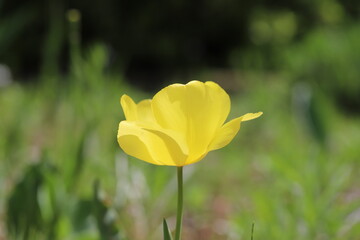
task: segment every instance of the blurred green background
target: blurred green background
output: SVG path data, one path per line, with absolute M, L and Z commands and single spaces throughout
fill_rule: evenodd
M 230 93 L 232 101 L 231 118 L 249 112 L 264 111 L 262 118 L 244 124 L 236 139 L 225 148 L 211 153 L 201 162 L 185 167 L 185 206 L 183 239 L 235 240 L 251 238 L 251 227 L 254 222 L 254 239 L 297 240 L 360 239 L 360 2 L 356 0 L 317 0 L 187 1 L 174 0 L 161 2 L 138 1 L 54 0 L 0 0 L 0 240 L 67 239 L 71 240 L 114 239 L 124 240 L 161 239 L 162 219 L 167 218 L 169 225 L 174 228 L 176 207 L 176 168 L 154 166 L 127 156 L 119 149 L 116 138 L 118 124 L 124 117 L 118 101 L 124 92 L 137 100 L 150 97 L 162 87 L 175 82 L 187 82 L 193 79 L 217 82 Z

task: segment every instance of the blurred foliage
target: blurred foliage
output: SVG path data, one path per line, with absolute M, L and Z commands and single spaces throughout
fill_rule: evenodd
M 68 71 L 67 67 L 70 59 L 67 49 L 71 48 L 67 42 L 72 27 L 66 24 L 66 12 L 70 9 L 79 9 L 83 23 L 81 32 L 83 47 L 87 48 L 100 40 L 105 43 L 110 51 L 111 69 L 122 70 L 130 81 L 152 91 L 161 84 L 172 81 L 174 75 L 183 75 L 186 79 L 195 71 L 210 67 L 228 67 L 231 63 L 231 57 L 237 50 L 241 55 L 249 49 L 260 47 L 268 56 L 275 54 L 279 47 L 302 38 L 319 26 L 345 24 L 349 22 L 359 20 L 360 6 L 358 0 L 327 0 L 311 1 L 295 0 L 290 2 L 284 0 L 268 1 L 256 0 L 252 1 L 220 0 L 211 1 L 187 2 L 176 0 L 158 3 L 108 0 L 100 2 L 93 0 L 76 0 L 72 1 L 54 0 L 35 0 L 25 4 L 19 0 L 1 0 L 0 5 L 0 62 L 7 64 L 23 80 L 35 80 L 37 75 L 54 75 Z M 268 67 L 274 66 L 274 59 L 266 57 Z
M 164 233 L 162 224 L 165 217 L 171 232 L 175 225 L 176 174 L 174 168 L 153 166 L 125 156 L 116 143 L 117 125 L 124 117 L 119 105 L 119 97 L 125 93 L 139 100 L 150 96 L 124 81 L 146 79 L 148 88 L 157 88 L 156 83 L 168 75 L 167 81 L 188 81 L 198 75 L 201 81 L 216 80 L 232 93 L 232 117 L 250 111 L 263 111 L 264 115 L 241 130 L 235 140 L 226 148 L 212 153 L 202 162 L 184 168 L 185 190 L 184 239 L 238 240 L 251 238 L 251 226 L 255 222 L 254 239 L 298 240 L 319 239 L 359 239 L 360 192 L 358 178 L 360 173 L 359 154 L 360 137 L 359 100 L 360 28 L 356 20 L 359 15 L 359 2 L 354 0 L 290 1 L 214 1 L 194 3 L 171 1 L 158 6 L 143 2 L 108 1 L 104 3 L 78 0 L 70 3 L 58 0 L 22 2 L 2 0 L 0 4 L 0 61 L 9 65 L 16 78 L 21 71 L 39 73 L 32 84 L 10 83 L 0 68 L 0 233 L 0 239 L 74 239 L 78 240 L 111 239 L 115 240 L 160 239 Z M 78 10 L 65 11 L 74 7 Z M 345 108 L 349 114 L 343 114 Z
M 158 167 L 124 156 L 116 142 L 117 123 L 123 118 L 119 104 L 119 98 L 124 92 L 139 100 L 149 95 L 128 86 L 119 76 L 105 71 L 104 67 L 109 56 L 105 47 L 98 43 L 84 53 L 85 58 L 74 58 L 72 72 L 65 78 L 60 77 L 55 81 L 41 81 L 35 86 L 27 86 L 14 83 L 0 90 L 1 117 L 0 133 L 2 137 L 0 143 L 0 186 L 3 192 L 0 198 L 0 237 L 7 239 L 160 239 L 163 234 L 162 220 L 167 218 L 170 230 L 174 227 L 176 180 L 175 169 L 170 167 Z M 247 85 L 232 96 L 232 115 L 236 116 L 251 109 L 264 111 L 264 117 L 242 129 L 234 142 L 224 149 L 212 153 L 203 162 L 184 168 L 185 192 L 184 239 L 250 239 L 252 226 L 255 222 L 254 239 L 356 239 L 359 235 L 358 227 L 360 223 L 357 216 L 360 206 L 360 199 L 357 177 L 360 173 L 358 149 L 360 142 L 360 126 L 358 118 L 344 116 L 319 86 L 307 81 L 294 83 L 285 77 L 293 76 L 291 71 L 287 74 L 249 71 L 234 80 Z
M 360 73 L 358 69 L 360 65 L 360 24 L 354 24 L 345 28 L 337 29 L 319 29 L 312 32 L 301 42 L 296 44 L 290 48 L 286 50 L 284 69 L 290 74 L 294 80 L 307 81 L 313 85 L 317 85 L 330 96 L 334 96 L 340 106 L 349 112 L 355 112 L 359 113 L 360 109 Z
M 1 141 L 1 184 L 4 189 L 8 189 L 9 198 L 6 204 L 8 206 L 0 212 L 6 211 L 8 234 L 12 239 L 63 239 L 68 236 L 72 239 L 97 239 L 95 228 L 99 226 L 100 235 L 105 239 L 109 239 L 110 233 L 114 233 L 114 229 L 110 230 L 109 220 L 106 214 L 111 211 L 99 196 L 100 187 L 97 183 L 92 195 L 91 188 L 82 190 L 81 186 L 99 179 L 111 166 L 103 166 L 100 160 L 100 156 L 93 156 L 91 152 L 103 144 L 107 144 L 107 149 L 117 149 L 115 137 L 99 142 L 98 137 L 104 135 L 108 136 L 115 132 L 118 120 L 121 116 L 118 110 L 118 92 L 114 92 L 115 88 L 103 84 L 99 79 L 108 78 L 112 85 L 118 86 L 112 76 L 106 75 L 103 68 L 107 53 L 102 45 L 97 45 L 88 50 L 87 57 L 72 65 L 79 64 L 82 74 L 73 73 L 64 81 L 44 81 L 35 87 L 25 88 L 15 84 L 7 89 L 1 89 L 0 99 L 2 112 L 7 114 L 1 114 L 1 133 L 5 141 Z M 100 119 L 106 115 L 102 114 L 97 116 L 92 113 L 111 109 L 107 114 L 113 115 L 100 123 Z M 111 102 L 103 102 L 111 95 Z M 89 94 L 94 96 L 92 100 L 85 96 Z M 106 153 L 101 158 L 109 158 Z M 106 178 L 101 178 L 104 183 Z M 115 93 L 109 95 L 109 91 Z M 95 168 L 97 173 L 93 174 Z M 69 235 L 70 231 L 74 234 Z

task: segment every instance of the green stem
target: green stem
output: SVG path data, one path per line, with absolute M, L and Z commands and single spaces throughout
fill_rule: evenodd
M 178 197 L 177 210 L 176 229 L 175 236 L 175 240 L 180 240 L 181 238 L 182 219 L 183 209 L 183 167 L 181 166 L 179 167 L 177 167 L 177 171 L 178 189 Z

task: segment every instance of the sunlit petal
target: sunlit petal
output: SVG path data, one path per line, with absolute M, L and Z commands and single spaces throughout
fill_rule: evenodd
M 242 121 L 247 121 L 260 117 L 263 113 L 264 112 L 260 112 L 256 113 L 248 113 L 242 116 Z
M 187 129 L 186 112 L 186 106 L 184 101 L 185 97 L 185 85 L 179 84 L 174 84 L 160 90 L 153 98 L 152 104 L 154 115 L 156 119 L 158 124 L 162 127 L 166 129 L 171 129 L 185 134 Z
M 188 124 L 187 135 L 187 141 L 189 145 L 189 158 L 186 163 L 193 162 L 200 158 L 207 153 L 209 145 L 217 131 L 221 126 L 229 114 L 230 108 L 230 101 L 229 97 L 223 89 L 219 87 L 216 83 L 210 82 L 203 83 L 198 81 L 192 81 L 186 85 L 187 93 L 186 97 L 187 101 Z
M 162 127 L 175 130 L 185 134 L 189 150 L 189 160 L 197 159 L 206 153 L 209 144 L 217 131 L 221 126 L 225 120 L 230 110 L 230 101 L 229 97 L 221 87 L 215 83 L 211 82 L 204 83 L 197 81 L 192 81 L 185 85 L 177 84 L 168 86 L 155 95 L 153 99 L 153 108 L 155 116 L 159 123 Z

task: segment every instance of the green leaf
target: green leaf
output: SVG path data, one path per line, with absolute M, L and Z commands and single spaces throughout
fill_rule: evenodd
M 163 221 L 163 226 L 164 240 L 172 240 L 172 239 L 167 223 L 165 219 Z
M 21 239 L 25 240 L 30 239 L 30 235 L 44 231 L 45 226 L 41 212 L 39 202 L 37 196 L 39 190 L 43 184 L 44 180 L 44 168 L 42 163 L 39 163 L 29 166 L 26 170 L 23 177 L 15 186 L 7 201 L 7 216 L 8 230 L 9 234 L 13 236 L 14 239 L 20 238 L 20 235 L 22 235 Z

